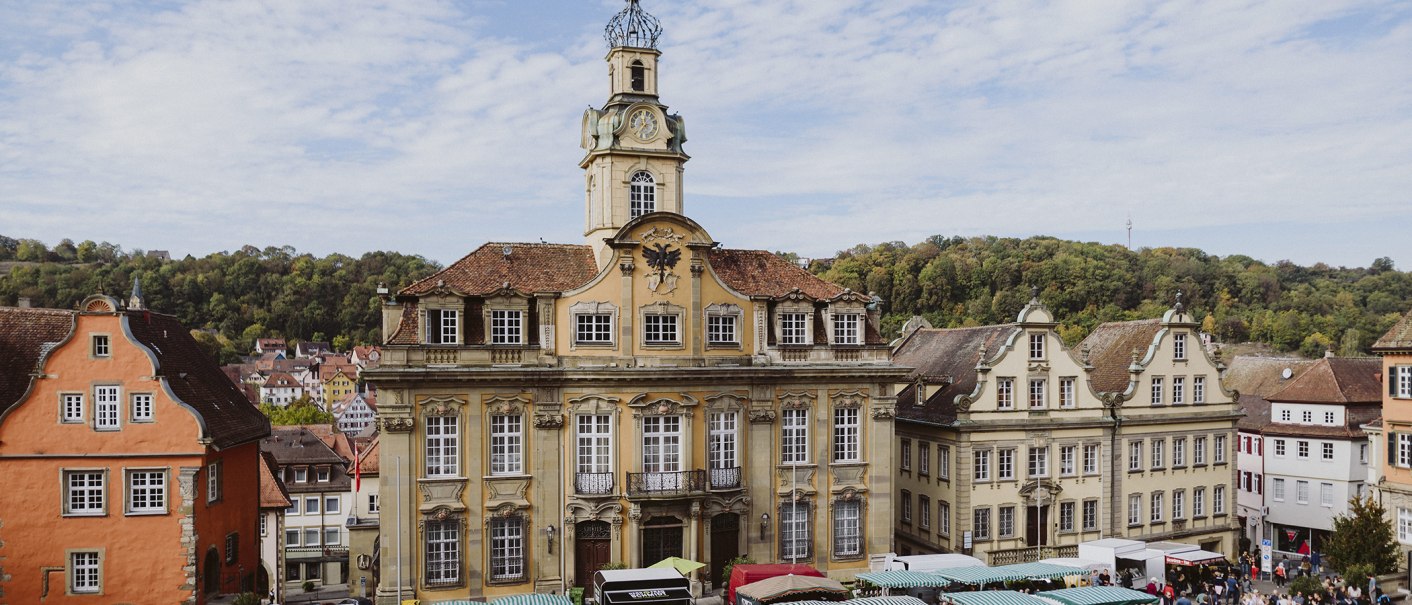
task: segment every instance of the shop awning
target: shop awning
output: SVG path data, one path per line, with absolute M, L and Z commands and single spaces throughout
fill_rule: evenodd
M 944 587 L 953 583 L 946 578 L 932 572 L 924 572 L 901 570 L 893 570 L 891 571 L 867 572 L 858 574 L 857 577 L 883 588 L 893 589 L 900 588 L 923 588 Z
M 852 599 L 845 602 L 848 605 L 927 605 L 927 603 L 921 599 L 909 596 L 880 596 Z M 823 601 L 800 601 L 796 602 L 792 602 L 786 605 L 841 605 L 837 602 Z
M 1049 602 L 1033 596 L 1015 591 L 978 591 L 976 592 L 968 592 L 946 593 L 941 597 L 957 605 L 1053 605 Z
M 1184 552 L 1170 553 L 1166 554 L 1166 561 L 1169 564 L 1180 565 L 1192 565 L 1216 563 L 1225 561 L 1225 557 L 1223 554 L 1202 550 L 1193 550 Z
M 1041 563 L 1023 563 L 996 567 L 972 567 L 945 569 L 931 572 L 959 583 L 983 585 L 998 582 L 1027 579 L 1053 579 L 1071 575 L 1088 574 L 1087 570 L 1075 567 Z
M 527 594 L 523 595 L 516 595 L 499 598 L 489 601 L 490 605 L 572 605 L 572 601 L 566 597 L 561 595 L 539 594 Z
M 1146 593 L 1121 587 L 1109 586 L 1095 586 L 1047 591 L 1038 593 L 1039 596 L 1051 599 L 1067 605 L 1143 605 L 1157 603 L 1158 597 Z

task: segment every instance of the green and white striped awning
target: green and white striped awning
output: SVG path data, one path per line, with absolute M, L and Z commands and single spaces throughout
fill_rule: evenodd
M 979 591 L 971 592 L 946 593 L 941 597 L 956 605 L 1052 605 L 1052 603 L 1030 595 L 1015 591 Z
M 889 571 L 867 572 L 858 574 L 858 578 L 869 582 L 880 587 L 889 589 L 900 588 L 925 588 L 944 587 L 952 584 L 951 580 L 937 574 L 928 572 L 901 570 L 891 570 Z
M 925 601 L 915 597 L 907 596 L 881 596 L 877 597 L 871 597 L 851 599 L 842 602 L 820 601 L 815 600 L 791 602 L 783 605 L 928 605 Z
M 1066 605 L 1143 605 L 1156 603 L 1158 598 L 1147 593 L 1116 586 L 1095 586 L 1064 589 L 1037 593 L 1041 596 L 1057 601 Z
M 498 598 L 490 601 L 490 605 L 572 605 L 572 601 L 566 597 L 561 595 L 541 594 L 526 594 Z M 456 601 L 454 602 L 446 602 L 446 605 L 450 605 L 453 603 L 461 603 L 462 601 Z M 464 601 L 469 605 L 471 601 Z
M 971 567 L 944 569 L 931 572 L 959 583 L 983 585 L 999 582 L 1028 579 L 1047 579 L 1060 578 L 1071 575 L 1088 574 L 1086 570 L 1080 568 L 1044 563 L 1023 563 L 1011 565 L 994 567 Z

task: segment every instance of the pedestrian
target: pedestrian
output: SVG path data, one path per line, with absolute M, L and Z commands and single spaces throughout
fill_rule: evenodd
M 1099 579 L 1100 585 L 1105 586 L 1111 586 L 1111 577 L 1108 569 L 1104 568 L 1099 575 Z
M 1286 561 L 1282 560 L 1275 568 L 1273 573 L 1275 585 L 1282 588 L 1285 584 L 1286 574 Z
M 1312 555 L 1312 561 L 1313 569 L 1315 574 L 1322 574 L 1321 555 L 1318 551 L 1314 551 Z

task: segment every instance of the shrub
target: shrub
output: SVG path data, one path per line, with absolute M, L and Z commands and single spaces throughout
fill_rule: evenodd
M 304 592 L 313 592 L 315 589 L 315 583 L 311 580 L 305 580 L 301 586 Z
M 233 605 L 261 605 L 261 598 L 251 592 L 246 592 L 240 594 L 232 601 Z
M 757 562 L 754 559 L 748 556 L 738 556 L 727 562 L 724 567 L 722 573 L 723 582 L 728 583 L 733 567 L 738 564 L 753 564 Z

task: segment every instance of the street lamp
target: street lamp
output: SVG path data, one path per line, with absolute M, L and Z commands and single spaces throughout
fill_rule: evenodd
M 554 554 L 554 537 L 556 529 L 554 525 L 550 524 L 545 529 L 547 536 L 548 554 Z
M 769 513 L 762 513 L 760 520 L 760 540 L 763 541 L 767 540 L 767 534 L 770 517 Z

